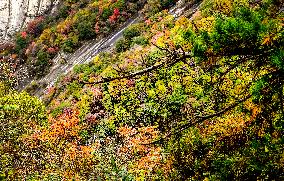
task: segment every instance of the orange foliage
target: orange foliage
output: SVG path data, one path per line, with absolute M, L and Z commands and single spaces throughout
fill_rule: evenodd
M 65 179 L 72 179 L 81 180 L 87 176 L 83 174 L 86 174 L 92 170 L 91 165 L 94 165 L 92 154 L 95 148 L 91 147 L 93 146 L 80 145 L 80 138 L 79 133 L 84 127 L 80 125 L 78 115 L 78 111 L 74 110 L 65 110 L 64 113 L 55 118 L 49 117 L 49 122 L 50 126 L 37 131 L 37 132 L 29 137 L 25 139 L 26 144 L 31 148 L 29 149 L 38 150 L 47 159 L 47 163 L 50 167 L 44 170 L 44 174 L 56 173 L 60 175 Z
M 218 118 L 214 120 L 208 120 L 204 121 L 202 128 L 200 128 L 201 133 L 203 137 L 203 138 L 210 137 L 210 135 L 223 135 L 218 137 L 216 141 L 220 143 L 221 142 L 227 139 L 230 139 L 228 143 L 226 144 L 234 144 L 239 140 L 246 139 L 246 135 L 245 133 L 246 129 L 248 129 L 251 124 L 259 114 L 260 112 L 260 108 L 249 100 L 244 103 L 244 107 L 249 111 L 250 111 L 250 115 L 240 112 L 239 113 L 229 112 L 224 117 Z
M 66 19 L 65 21 L 59 23 L 56 28 L 58 30 L 56 31 L 62 34 L 68 34 L 70 30 L 70 29 L 72 26 L 74 22 L 73 21 L 73 20 Z
M 119 135 L 123 138 L 124 144 L 119 150 L 120 154 L 129 155 L 134 159 L 134 162 L 130 172 L 134 173 L 139 174 L 139 172 L 144 172 L 145 176 L 150 176 L 150 174 L 156 171 L 161 167 L 164 172 L 168 172 L 170 169 L 169 165 L 163 163 L 162 150 L 160 146 L 156 146 L 152 143 L 157 140 L 160 132 L 156 130 L 156 126 L 144 127 L 138 129 L 132 128 L 125 126 L 127 127 L 121 127 L 118 131 Z
M 78 137 L 79 132 L 82 128 L 79 125 L 78 111 L 65 110 L 65 113 L 61 115 L 60 115 L 55 119 L 50 116 L 49 119 L 49 123 L 51 124 L 50 129 L 44 130 L 42 132 L 40 138 L 43 141 L 54 141 L 59 138 L 63 138 L 67 140 L 70 140 L 75 137 Z
M 11 57 L 13 59 L 17 59 L 17 54 L 12 54 Z

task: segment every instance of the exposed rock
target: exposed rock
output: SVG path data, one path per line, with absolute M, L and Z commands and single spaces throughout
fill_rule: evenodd
M 28 22 L 34 18 L 44 14 L 52 12 L 54 9 L 55 5 L 59 3 L 59 0 L 0 0 L 0 42 L 11 39 L 12 35 L 17 31 L 18 31 L 25 26 L 27 22 Z

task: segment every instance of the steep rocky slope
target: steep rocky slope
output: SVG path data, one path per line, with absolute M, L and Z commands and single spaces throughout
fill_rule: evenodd
M 53 86 L 57 79 L 62 75 L 66 74 L 72 70 L 75 65 L 82 64 L 90 62 L 93 58 L 101 52 L 105 51 L 109 51 L 113 48 L 116 41 L 122 37 L 122 32 L 128 27 L 135 23 L 140 22 L 142 18 L 139 14 L 137 18 L 137 16 L 130 19 L 122 26 L 117 30 L 109 36 L 106 37 L 99 40 L 94 39 L 87 42 L 82 45 L 78 50 L 73 53 L 59 53 L 52 61 L 54 63 L 50 70 L 50 71 L 47 75 L 36 81 L 36 86 L 39 86 L 35 92 L 35 96 L 36 95 L 40 97 L 43 93 L 43 89 Z M 193 14 L 198 10 L 200 3 L 186 3 L 183 1 L 178 1 L 176 5 L 169 10 L 170 14 L 174 15 L 176 19 L 186 13 L 189 17 Z M 32 78 L 28 78 L 27 70 L 25 70 L 25 67 L 22 67 L 19 72 L 18 79 L 19 83 L 17 88 L 21 90 L 28 84 L 29 84 Z M 61 60 L 67 60 L 63 65 Z M 24 76 L 26 78 L 20 78 Z
M 42 15 L 42 14 L 52 12 L 52 11 L 57 3 L 58 5 L 59 1 L 57 0 L 1 0 L 0 3 L 0 42 L 5 40 L 10 39 L 13 34 L 20 29 L 28 22 L 35 17 Z
M 158 8 L 172 0 L 148 0 L 144 7 L 133 8 L 133 3 L 145 0 L 64 0 L 64 2 L 76 2 L 76 7 L 72 5 L 64 8 L 69 12 L 59 18 L 54 17 L 42 26 L 29 26 L 37 23 L 28 23 L 27 28 L 16 34 L 15 39 L 16 48 L 6 45 L 8 50 L 0 52 L 0 65 L 3 64 L 7 74 L 0 73 L 0 180 L 123 180 L 127 181 L 144 180 L 284 180 L 284 46 L 284 17 L 282 0 L 263 1 L 247 0 L 203 0 L 200 5 L 198 0 L 182 0 L 186 5 L 167 10 L 174 5 L 169 3 L 163 10 Z M 34 82 L 24 91 L 19 92 L 14 90 L 14 72 L 9 71 L 9 63 L 21 59 L 31 72 L 30 77 L 51 85 L 40 99 L 29 95 L 45 87 Z M 142 16 L 136 24 L 135 17 L 140 11 Z M 57 12 L 61 14 L 61 6 Z M 129 2 L 127 7 L 124 2 Z M 36 19 L 32 22 L 40 22 Z

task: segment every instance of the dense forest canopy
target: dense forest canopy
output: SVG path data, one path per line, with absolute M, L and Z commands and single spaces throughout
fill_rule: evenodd
M 169 8 L 177 2 L 152 0 L 145 1 L 99 1 L 77 1 L 67 0 L 56 18 L 51 20 L 37 19 L 30 23 L 24 31 L 17 34 L 15 43 L 6 44 L 1 52 L 2 58 L 0 64 L 0 123 L 1 127 L 0 140 L 0 178 L 4 180 L 168 180 L 284 180 L 284 175 L 284 48 L 284 8 L 282 0 L 212 0 L 194 1 L 186 0 L 178 3 L 185 6 L 183 16 L 177 17 L 169 13 Z M 86 40 L 105 35 L 139 10 L 144 19 L 123 31 L 123 37 L 117 41 L 112 51 L 102 52 L 89 63 L 75 66 L 72 72 L 59 78 L 55 85 L 49 88 L 41 100 L 24 91 L 20 92 L 12 89 L 14 83 L 13 72 L 13 63 L 27 63 L 31 68 L 31 74 L 43 76 L 51 59 L 60 51 L 72 52 Z M 195 5 L 199 5 L 195 12 L 191 8 Z

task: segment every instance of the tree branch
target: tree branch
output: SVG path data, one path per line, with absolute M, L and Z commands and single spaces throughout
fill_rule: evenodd
M 173 57 L 171 60 L 173 60 L 168 62 L 166 61 L 159 64 L 155 65 L 149 67 L 136 72 L 130 73 L 128 75 L 116 77 L 110 78 L 102 78 L 101 80 L 94 82 L 83 82 L 81 83 L 87 84 L 91 84 L 95 85 L 97 84 L 111 82 L 111 81 L 124 79 L 133 78 L 137 76 L 142 75 L 149 72 L 156 70 L 166 65 L 170 67 L 179 62 L 188 58 L 192 58 L 192 56 L 188 54 L 178 58 Z
M 236 107 L 241 103 L 249 99 L 253 95 L 249 95 L 244 98 L 236 101 L 236 102 L 225 108 L 221 111 L 208 115 L 202 116 L 196 116 L 191 120 L 196 120 L 196 121 L 188 123 L 183 125 L 171 132 L 170 132 L 164 136 L 164 137 L 150 143 L 147 143 L 141 145 L 146 145 L 155 144 L 162 141 L 163 140 L 174 134 L 181 133 L 179 132 L 183 131 L 188 128 L 192 126 L 202 122 L 208 119 L 210 119 L 214 117 L 219 116 L 230 110 L 231 110 Z
M 136 72 L 130 73 L 127 75 L 118 77 L 108 78 L 102 78 L 101 80 L 94 82 L 82 82 L 85 84 L 91 84 L 95 85 L 97 84 L 110 82 L 115 80 L 119 80 L 127 78 L 133 78 L 139 75 L 140 75 L 144 74 L 153 70 L 155 70 L 163 66 L 164 64 L 165 63 L 160 63 L 160 64 L 152 66 Z

